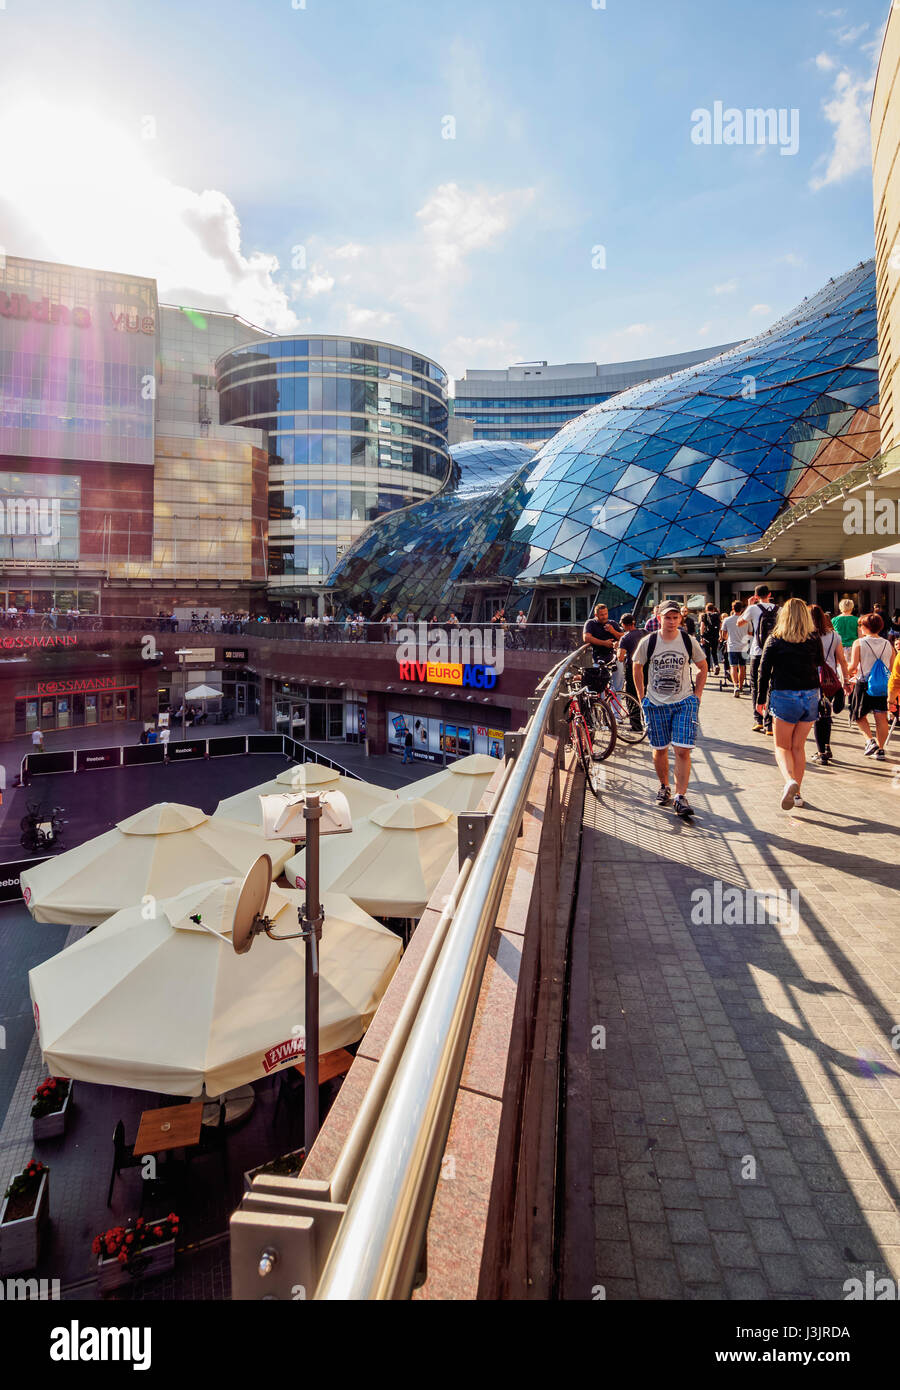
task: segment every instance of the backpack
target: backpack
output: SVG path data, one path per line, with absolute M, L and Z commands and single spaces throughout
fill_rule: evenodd
M 655 631 L 649 636 L 646 658 L 643 667 L 646 682 L 646 673 L 655 650 L 659 636 L 659 632 Z M 679 629 L 679 630 L 690 663 L 694 661 L 691 637 L 683 629 Z
M 886 696 L 888 692 L 890 672 L 884 661 L 880 658 L 875 658 L 868 674 L 866 685 L 868 695 L 875 697 Z
M 779 611 L 778 606 L 774 606 L 770 609 L 761 608 L 760 618 L 756 629 L 755 636 L 760 648 L 765 646 L 766 641 L 773 631 L 776 624 Z

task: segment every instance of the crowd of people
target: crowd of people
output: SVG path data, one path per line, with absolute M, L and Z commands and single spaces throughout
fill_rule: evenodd
M 862 735 L 861 756 L 882 763 L 893 726 L 900 720 L 900 612 L 891 614 L 879 603 L 869 613 L 857 615 L 851 598 L 841 599 L 835 618 L 818 604 L 791 597 L 779 606 L 766 583 L 760 583 L 749 603 L 737 597 L 724 614 L 711 601 L 697 612 L 672 600 L 658 604 L 641 629 L 632 613 L 612 622 L 607 606 L 597 605 L 583 632 L 583 641 L 592 648 L 593 658 L 621 671 L 621 685 L 640 702 L 659 782 L 657 805 L 672 805 L 680 818 L 693 816 L 687 793 L 701 700 L 710 673 L 730 683 L 734 699 L 749 695 L 753 733 L 773 738 L 774 758 L 785 780 L 779 803 L 784 810 L 805 807 L 802 791 L 809 733 L 815 731 L 815 764 L 826 766 L 834 761 L 831 740 L 834 719 L 847 709 L 850 722 Z M 674 754 L 674 802 L 670 774 L 670 753 Z

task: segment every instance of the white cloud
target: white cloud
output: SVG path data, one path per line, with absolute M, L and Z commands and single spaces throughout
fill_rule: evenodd
M 769 305 L 763 303 L 759 303 L 752 306 L 749 311 L 750 315 L 769 315 L 772 311 Z
M 803 267 L 806 263 L 802 256 L 793 252 L 789 252 L 780 258 L 780 262 L 793 267 Z
M 820 52 L 815 59 L 816 66 L 821 70 L 828 71 L 833 70 L 836 66 L 836 61 L 824 52 Z
M 857 41 L 866 31 L 869 27 L 868 23 L 866 22 L 856 27 L 846 26 L 837 32 L 837 37 L 840 43 L 851 44 Z
M 739 281 L 735 278 L 714 286 L 713 292 L 717 295 L 730 294 L 737 290 Z
M 153 144 L 132 139 L 96 114 L 55 108 L 44 100 L 5 110 L 0 118 L 0 140 L 5 151 L 3 187 L 0 197 L 0 242 L 12 252 L 88 266 L 108 266 L 157 279 L 161 299 L 238 313 L 253 322 L 277 331 L 291 331 L 299 322 L 277 277 L 279 259 L 271 252 L 244 249 L 240 219 L 228 195 L 216 189 L 195 190 L 177 185 L 154 169 L 149 156 Z
M 834 83 L 834 96 L 822 106 L 827 121 L 834 127 L 833 146 L 824 174 L 814 176 L 809 182 L 813 192 L 842 181 L 861 170 L 870 168 L 871 158 L 868 107 L 874 83 L 872 76 L 866 79 L 854 78 L 848 70 L 844 69 L 838 73 Z
M 701 339 L 709 337 L 712 331 L 713 324 L 708 321 L 699 327 L 696 334 L 697 338 Z
M 330 292 L 336 283 L 333 276 L 314 267 L 305 283 L 301 285 L 300 291 L 311 297 Z
M 448 182 L 433 189 L 419 208 L 407 237 L 366 246 L 351 242 L 340 242 L 334 247 L 315 245 L 314 272 L 334 278 L 330 310 L 335 331 L 364 332 L 370 337 L 388 329 L 393 340 L 407 341 L 440 360 L 452 372 L 473 364 L 464 360 L 463 348 L 473 340 L 454 338 L 453 326 L 458 316 L 460 292 L 471 277 L 470 259 L 479 252 L 495 249 L 535 200 L 536 189 L 528 188 L 497 192 Z M 444 337 L 449 340 L 447 361 L 440 356 L 436 344 Z M 510 345 L 500 339 L 494 348 L 506 351 Z
M 483 248 L 499 238 L 534 198 L 534 189 L 492 194 L 484 190 L 466 191 L 453 182 L 438 187 L 425 204 L 416 214 L 439 272 L 454 271 L 471 251 Z
M 497 334 L 490 336 L 469 337 L 458 335 L 444 343 L 438 351 L 438 359 L 447 369 L 453 378 L 459 378 L 467 368 L 480 369 L 504 368 L 518 361 L 524 360 L 523 351 L 515 335 L 518 330 L 514 324 L 503 324 Z
M 622 332 L 629 335 L 637 337 L 642 337 L 651 332 L 651 326 L 645 323 L 637 322 L 626 327 Z

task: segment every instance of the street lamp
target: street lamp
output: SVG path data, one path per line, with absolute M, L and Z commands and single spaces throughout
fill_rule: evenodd
M 193 649 L 179 649 L 174 653 L 180 660 L 180 667 L 182 675 L 182 742 L 186 737 L 186 680 L 185 676 L 186 664 L 186 658 L 193 654 Z

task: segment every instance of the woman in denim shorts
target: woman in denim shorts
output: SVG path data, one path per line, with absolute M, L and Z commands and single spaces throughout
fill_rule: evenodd
M 791 598 L 780 609 L 774 630 L 764 646 L 760 665 L 757 714 L 765 713 L 767 699 L 774 718 L 775 759 L 786 780 L 781 798 L 782 809 L 804 806 L 801 787 L 806 765 L 805 743 L 818 714 L 820 697 L 819 668 L 825 664 L 822 641 L 816 630 L 808 605 L 800 598 Z

